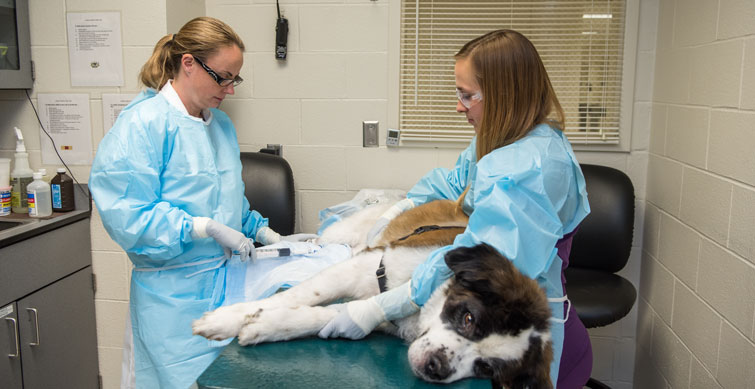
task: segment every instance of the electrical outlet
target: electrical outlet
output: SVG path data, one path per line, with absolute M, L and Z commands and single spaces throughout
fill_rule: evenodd
M 378 147 L 378 143 L 379 121 L 363 121 L 363 147 Z

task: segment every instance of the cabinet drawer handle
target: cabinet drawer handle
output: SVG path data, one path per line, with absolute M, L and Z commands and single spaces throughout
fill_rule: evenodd
M 39 346 L 40 344 L 39 327 L 38 318 L 38 314 L 37 309 L 33 308 L 26 308 L 27 311 L 33 312 L 34 316 L 35 327 L 36 337 L 36 342 L 30 342 L 29 345 L 32 346 Z
M 7 320 L 12 322 L 13 324 L 14 329 L 15 347 L 15 353 L 12 353 L 8 354 L 8 357 L 15 358 L 19 356 L 19 338 L 18 327 L 17 322 L 15 318 L 4 318 Z

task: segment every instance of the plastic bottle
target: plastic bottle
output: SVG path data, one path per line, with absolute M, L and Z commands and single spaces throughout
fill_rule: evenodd
M 19 127 L 14 127 L 17 138 L 14 168 L 11 173 L 12 190 L 11 193 L 11 208 L 13 213 L 28 213 L 27 196 L 27 186 L 33 181 L 33 170 L 29 167 L 28 156 L 25 146 L 23 136 Z
M 11 194 L 12 188 L 10 184 L 10 164 L 11 160 L 8 158 L 0 158 L 0 216 L 5 216 L 11 214 Z
M 51 181 L 52 203 L 52 210 L 56 212 L 66 212 L 74 210 L 75 206 L 73 179 L 66 174 L 66 168 L 57 168 L 57 174 Z
M 45 168 L 41 168 L 37 170 L 39 171 L 38 172 L 42 173 L 42 180 L 48 183 L 49 184 L 51 180 L 47 173 L 47 169 Z
M 42 178 L 42 173 L 34 171 L 33 176 L 34 181 L 27 186 L 28 202 L 28 211 L 30 217 L 46 217 L 52 215 L 51 191 L 50 187 Z
M 0 187 L 0 216 L 5 216 L 11 214 L 11 193 L 12 187 L 8 186 L 9 187 Z

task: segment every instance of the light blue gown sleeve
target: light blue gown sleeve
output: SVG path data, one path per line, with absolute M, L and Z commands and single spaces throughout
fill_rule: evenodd
M 488 154 L 477 164 L 474 187 L 474 210 L 470 215 L 469 223 L 465 232 L 457 236 L 453 244 L 434 251 L 423 264 L 415 269 L 412 279 L 411 299 L 418 305 L 423 305 L 437 287 L 453 274 L 444 261 L 444 254 L 455 247 L 475 245 L 484 242 L 495 247 L 512 262 L 523 274 L 536 279 L 549 269 L 556 250 L 555 245 L 564 232 L 560 214 L 562 205 L 573 203 L 570 198 L 576 195 L 576 185 L 568 174 L 564 174 L 572 169 L 571 161 L 567 159 L 550 160 L 547 153 L 537 149 L 544 146 L 524 142 L 520 144 L 515 143 Z
M 257 233 L 260 228 L 268 226 L 268 218 L 263 217 L 258 211 L 250 209 L 250 205 L 246 197 L 247 196 L 243 196 L 243 207 L 244 211 L 242 217 L 242 232 L 246 236 L 250 238 L 254 239 Z
M 136 114 L 132 114 L 130 120 L 122 120 L 118 123 L 120 128 L 112 128 L 99 145 L 97 154 L 92 166 L 89 183 L 99 214 L 108 233 L 125 251 L 158 259 L 170 259 L 182 254 L 192 242 L 191 232 L 193 225 L 191 215 L 167 202 L 160 199 L 161 185 L 161 174 L 163 162 L 170 150 L 163 131 L 148 131 Z
M 474 139 L 470 144 L 459 156 L 453 169 L 437 168 L 432 170 L 418 181 L 410 190 L 407 194 L 407 198 L 411 199 L 415 205 L 418 205 L 441 199 L 456 200 L 466 188 L 468 179 L 470 172 L 474 167 L 474 162 L 476 159 L 476 148 Z

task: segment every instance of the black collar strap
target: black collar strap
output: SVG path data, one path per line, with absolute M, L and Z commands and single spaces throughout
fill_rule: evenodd
M 460 226 L 448 226 L 429 225 L 425 226 L 422 226 L 416 229 L 410 234 L 397 240 L 402 241 L 407 239 L 412 236 L 421 234 L 425 232 L 443 229 L 460 228 Z M 380 292 L 381 293 L 387 291 L 387 278 L 385 274 L 385 268 L 382 257 L 378 268 L 376 271 L 376 275 Z
M 421 226 L 416 229 L 410 234 L 398 239 L 398 241 L 402 241 L 407 239 L 415 235 L 418 235 L 426 232 L 444 229 L 450 229 L 461 228 L 461 226 L 447 226 L 429 225 Z
M 381 293 L 387 291 L 387 285 L 386 287 L 387 279 L 385 275 L 385 266 L 384 266 L 382 258 L 381 259 L 378 269 L 376 271 L 376 275 L 380 292 Z

